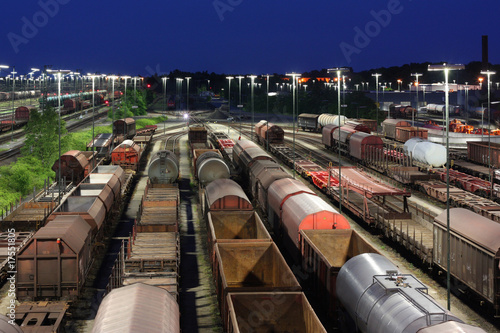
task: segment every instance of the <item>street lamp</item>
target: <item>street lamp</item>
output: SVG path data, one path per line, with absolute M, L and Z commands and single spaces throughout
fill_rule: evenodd
M 446 123 L 445 121 L 446 129 L 446 182 L 447 186 L 446 197 L 447 223 L 447 292 L 447 309 L 450 310 L 451 308 L 451 301 L 450 297 L 451 289 L 451 279 L 450 270 L 451 266 L 450 257 L 450 248 L 451 250 L 450 241 L 450 203 L 449 198 L 450 194 L 449 187 L 450 180 L 449 177 L 449 173 L 450 161 L 448 151 L 449 153 L 449 124 L 448 126 L 449 118 L 449 98 L 448 75 L 450 70 L 462 70 L 466 67 L 463 65 L 450 65 L 446 63 L 442 65 L 429 65 L 428 68 L 429 71 L 444 71 L 445 77 L 445 105 Z
M 231 104 L 231 80 L 235 78 L 233 76 L 229 76 L 225 78 L 228 79 L 229 83 L 228 92 L 228 110 L 230 114 L 231 110 L 231 108 L 230 110 Z
M 273 75 L 267 74 L 263 76 L 266 76 L 267 91 L 266 98 L 266 128 L 268 128 L 269 112 L 269 78 L 275 76 Z M 266 140 L 266 151 L 269 151 L 269 140 Z
M 239 106 L 240 110 L 239 114 L 240 118 L 240 130 L 239 139 L 241 139 L 242 133 L 242 109 L 241 92 L 241 80 L 246 77 L 240 75 L 240 76 L 235 77 L 239 80 Z
M 398 91 L 401 92 L 401 88 L 402 80 L 400 79 L 397 80 L 398 86 Z
M 349 68 L 335 68 L 331 69 L 328 69 L 328 72 L 336 72 L 337 76 L 338 88 L 338 125 L 340 129 L 341 124 L 340 121 L 341 112 L 340 87 L 340 81 L 341 73 L 345 72 L 349 72 Z M 341 155 L 340 136 L 341 132 L 339 129 L 338 133 L 339 133 L 338 142 L 338 153 L 339 175 L 339 212 L 343 211 L 342 210 L 342 192 L 343 192 L 341 180 Z M 378 86 L 378 76 L 377 78 L 377 88 Z M 378 101 L 378 97 L 377 98 L 377 103 Z M 378 119 L 377 122 L 378 124 Z M 378 96 L 378 92 L 377 95 Z
M 377 131 L 377 135 L 378 133 L 379 115 L 379 106 L 378 89 L 379 91 L 378 84 L 379 77 L 383 74 L 375 73 L 371 76 L 376 78 L 376 100 L 377 108 L 376 113 Z M 390 112 L 389 113 L 390 115 Z
M 189 111 L 189 81 L 191 78 L 192 77 L 187 77 L 185 78 L 187 81 L 187 97 L 186 106 L 188 113 Z
M 257 76 L 255 75 L 246 76 L 251 79 L 251 109 L 252 113 L 251 120 L 251 127 L 250 140 L 253 140 L 254 127 L 253 123 L 254 125 L 254 81 Z
M 492 182 L 491 167 L 491 145 L 490 140 L 491 142 L 490 136 L 491 138 L 490 129 L 490 118 L 491 98 L 491 94 L 490 87 L 491 83 L 490 79 L 492 74 L 493 75 L 497 73 L 494 71 L 486 70 L 488 71 L 481 71 L 481 74 L 486 75 L 487 75 L 488 83 L 487 81 L 488 87 L 488 139 L 488 158 L 489 176 L 489 180 L 491 184 Z M 492 196 L 492 191 L 490 191 L 490 196 Z
M 13 141 L 14 126 L 14 122 L 15 104 L 14 100 L 15 96 L 15 74 L 17 74 L 17 72 L 15 70 L 15 66 L 13 66 L 12 69 L 13 69 L 11 73 L 13 77 L 12 83 L 12 112 L 11 127 L 12 125 L 11 141 Z
M 163 102 L 164 108 L 164 118 L 166 115 L 167 109 L 168 103 L 167 105 L 166 97 L 167 83 L 168 77 L 162 77 L 163 86 L 164 94 Z M 166 132 L 166 127 L 165 129 L 166 123 L 166 119 L 163 120 L 164 124 L 164 136 Z
M 292 114 L 293 132 L 293 177 L 295 180 L 295 108 L 296 108 L 295 104 L 295 100 L 296 88 L 295 81 L 297 77 L 301 76 L 301 74 L 293 73 L 289 73 L 291 74 L 286 74 L 287 76 L 291 76 L 293 81 L 292 85 L 293 97 L 293 110 Z
M 93 162 L 93 166 L 92 170 L 95 166 L 94 146 L 94 130 L 95 124 L 94 126 L 95 120 L 95 81 L 94 79 L 100 75 L 92 74 L 87 74 L 88 77 L 92 79 L 92 150 L 93 156 L 92 160 Z M 127 77 L 126 76 L 125 79 L 125 83 L 127 79 Z M 126 84 L 125 87 L 126 89 Z
M 58 180 L 58 198 L 59 204 L 61 201 L 61 75 L 63 74 L 67 74 L 71 71 L 67 70 L 47 70 L 48 73 L 53 74 L 58 77 L 58 108 L 59 112 L 58 123 L 58 130 L 59 140 L 58 144 L 59 148 L 59 153 Z
M 107 76 L 111 79 L 112 83 L 112 134 L 114 138 L 114 118 L 115 100 L 115 95 L 114 86 L 115 80 L 119 78 L 118 76 L 112 75 L 111 76 Z
M 125 103 L 127 103 L 127 80 L 131 78 L 130 76 L 124 76 L 121 78 L 123 78 L 125 82 L 124 91 Z M 94 79 L 92 76 L 92 81 L 94 85 Z M 124 113 L 124 118 L 126 118 L 126 116 Z
M 416 80 L 415 85 L 416 87 L 417 107 L 416 109 L 418 114 L 419 102 L 419 96 L 418 91 L 419 79 L 418 81 L 419 76 L 423 76 L 422 75 L 421 73 L 415 73 L 410 75 L 415 76 Z M 412 111 L 412 128 L 414 125 L 414 114 Z

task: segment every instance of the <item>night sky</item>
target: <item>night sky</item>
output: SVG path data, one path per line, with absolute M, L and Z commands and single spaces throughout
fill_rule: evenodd
M 389 0 L 380 1 L 360 0 L 337 1 L 329 0 L 300 1 L 292 0 L 196 0 L 131 1 L 91 0 L 49 0 L 33 1 L 21 0 L 4 2 L 2 10 L 0 48 L 0 64 L 15 65 L 20 74 L 27 73 L 30 67 L 42 67 L 48 63 L 56 68 L 128 75 L 149 75 L 167 73 L 175 69 L 186 71 L 203 71 L 232 74 L 301 72 L 340 66 L 350 66 L 355 71 L 429 61 L 434 62 L 464 63 L 481 60 L 481 35 L 489 35 L 490 63 L 500 63 L 500 44 L 499 25 L 500 2 L 496 0 L 471 1 Z

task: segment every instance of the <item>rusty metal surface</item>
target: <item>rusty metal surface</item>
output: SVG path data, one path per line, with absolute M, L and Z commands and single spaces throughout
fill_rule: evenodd
M 246 170 L 250 168 L 255 161 L 260 160 L 272 160 L 272 157 L 261 148 L 259 147 L 252 147 L 244 150 L 242 154 L 241 153 L 239 157 L 239 161 L 240 167 L 244 170 Z
M 370 149 L 384 149 L 384 144 L 382 139 L 376 136 L 362 132 L 357 132 L 352 134 L 349 141 L 350 155 L 360 160 L 365 160 L 367 156 L 366 155 L 368 152 L 369 147 L 374 147 Z
M 249 148 L 255 148 L 259 146 L 252 141 L 248 140 L 238 140 L 234 146 L 233 147 L 233 160 L 236 165 L 239 165 L 239 158 L 243 151 Z
M 43 301 L 41 302 L 24 302 L 16 307 L 16 323 L 20 323 L 22 328 L 22 332 L 29 333 L 45 333 L 62 332 L 63 330 L 64 317 L 69 306 L 67 302 L 51 302 Z
M 259 137 L 262 137 L 261 132 L 262 128 L 264 128 L 267 122 L 267 120 L 262 120 L 258 122 L 254 127 L 255 134 Z
M 160 288 L 139 283 L 112 290 L 104 299 L 100 306 L 96 316 L 92 333 L 125 332 L 158 332 L 171 333 L 180 332 L 180 316 L 179 307 L 174 297 L 164 290 Z
M 59 215 L 79 215 L 83 217 L 92 228 L 95 233 L 100 229 L 105 219 L 106 213 L 106 208 L 104 204 L 98 197 L 73 197 L 69 196 L 66 200 L 61 206 L 58 210 L 54 211 L 52 215 L 49 216 L 47 220 L 50 221 L 54 219 Z
M 490 142 L 489 145 L 487 140 L 486 140 L 482 142 L 471 141 L 467 141 L 468 159 L 477 163 L 486 165 L 490 164 L 495 168 L 500 168 L 500 143 Z
M 48 222 L 46 226 L 40 229 L 19 253 L 17 257 L 17 299 L 45 297 L 61 297 L 65 296 L 72 297 L 77 296 L 85 281 L 85 277 L 91 262 L 91 227 L 79 216 L 59 216 L 54 221 Z
M 227 316 L 228 310 L 226 300 L 227 294 L 231 292 L 266 292 L 279 290 L 280 291 L 300 291 L 301 287 L 274 242 L 268 243 L 217 243 L 215 252 L 216 258 L 213 268 L 214 273 L 215 285 L 221 313 L 223 317 L 223 322 L 227 322 Z
M 121 184 L 123 184 L 125 179 L 125 170 L 119 166 L 113 165 L 99 165 L 94 170 L 93 174 L 111 174 L 109 173 L 116 175 L 120 181 Z
M 232 212 L 209 212 L 207 218 L 208 240 L 208 248 L 209 256 L 213 262 L 215 255 L 215 243 L 231 243 L 264 242 L 272 242 L 272 238 L 267 231 L 263 223 L 257 213 L 253 211 L 239 212 L 230 211 Z
M 4 218 L 0 224 L 2 230 L 6 230 L 13 227 L 18 231 L 25 231 L 36 230 L 42 226 L 43 226 L 47 218 L 52 212 L 52 211 L 56 206 L 56 202 L 28 202 L 22 204 L 16 209 L 12 211 L 9 215 Z
M 326 146 L 331 147 L 333 144 L 332 138 L 332 134 L 335 129 L 339 127 L 338 125 L 330 124 L 325 126 L 324 126 L 322 130 L 322 143 Z
M 269 171 L 279 169 L 277 170 L 282 170 L 281 166 L 274 161 L 272 160 L 257 160 L 252 166 L 249 173 L 250 175 L 250 180 L 251 192 L 254 193 L 259 179 L 261 176 L 261 172 L 263 176 L 264 175 Z
M 345 217 L 340 214 L 324 200 L 317 196 L 306 193 L 302 193 L 291 197 L 284 202 L 282 209 L 282 220 L 283 228 L 287 233 L 289 238 L 298 249 L 299 246 L 299 231 L 303 229 L 348 229 L 351 227 Z
M 343 186 L 349 186 L 352 190 L 365 195 L 369 198 L 376 196 L 410 196 L 411 193 L 380 182 L 371 177 L 361 170 L 354 167 L 342 167 L 341 171 L 342 173 L 342 182 Z M 330 168 L 333 176 L 338 177 L 339 172 L 339 168 Z
M 206 188 L 205 192 L 206 202 L 209 210 L 252 210 L 253 207 L 250 201 L 239 184 L 229 179 L 218 179 L 211 182 Z
M 84 178 L 84 174 L 85 168 L 89 165 L 89 161 L 87 157 L 79 151 L 76 150 L 72 150 L 67 152 L 60 157 L 61 169 L 61 176 L 67 179 L 72 181 L 77 182 Z M 57 174 L 59 170 L 59 160 L 56 160 L 51 169 Z
M 288 178 L 284 178 L 276 181 L 272 183 L 268 190 L 268 201 L 269 205 L 279 217 L 280 216 L 281 208 L 286 199 L 287 199 L 291 196 L 302 193 L 307 193 L 314 194 L 314 192 L 301 182 L 298 180 Z
M 401 119 L 385 119 L 382 123 L 382 132 L 385 136 L 390 138 L 395 139 L 396 135 L 396 127 L 410 127 L 411 125 L 409 122 Z
M 332 133 L 332 140 L 335 142 L 341 141 L 340 142 L 345 144 L 351 135 L 355 132 L 353 129 L 346 127 L 339 127 L 341 128 L 336 128 Z M 339 136 L 340 134 L 340 138 Z
M 110 187 L 106 184 L 101 184 L 81 183 L 75 190 L 71 195 L 74 196 L 92 196 L 90 197 L 97 196 L 103 202 L 106 207 L 106 211 L 110 211 L 114 203 L 115 195 Z M 117 181 L 116 177 L 113 178 Z
M 493 254 L 499 250 L 500 246 L 500 224 L 464 208 L 452 208 L 450 211 L 450 229 L 464 237 L 489 251 Z M 443 213 L 435 217 L 435 222 L 446 228 L 446 223 L 447 215 L 445 210 Z
M 273 292 L 271 293 L 231 293 L 227 295 L 228 313 L 227 327 L 225 327 L 226 332 L 291 332 L 314 333 L 327 333 L 303 292 Z M 265 316 L 266 320 L 253 320 L 254 316 L 258 317 Z

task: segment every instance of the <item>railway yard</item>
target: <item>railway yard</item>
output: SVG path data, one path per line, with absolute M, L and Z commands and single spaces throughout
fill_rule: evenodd
M 9 292 L 16 291 L 15 332 L 107 332 L 113 331 L 225 332 L 378 332 L 380 327 L 392 332 L 500 332 L 497 318 L 500 314 L 500 185 L 488 182 L 489 168 L 479 164 L 481 144 L 471 144 L 475 150 L 467 160 L 457 158 L 450 173 L 451 312 L 447 311 L 446 270 L 447 253 L 446 174 L 440 145 L 427 139 L 433 134 L 402 119 L 386 119 L 379 132 L 373 121 L 314 115 L 299 116 L 298 127 L 258 119 L 255 123 L 212 122 L 202 114 L 192 114 L 188 125 L 180 116 L 171 115 L 166 123 L 137 131 L 133 117 L 114 121 L 113 135 L 96 137 L 84 151 L 66 151 L 52 169 L 64 177 L 64 184 L 48 186 L 31 200 L 11 209 L 2 219 L 1 247 L 16 246 L 15 283 L 10 282 L 7 255 L 3 263 L 0 313 L 11 314 Z M 393 107 L 394 115 L 404 116 L 409 110 Z M 11 152 L 13 146 L 2 143 Z M 328 122 L 318 126 L 318 119 Z

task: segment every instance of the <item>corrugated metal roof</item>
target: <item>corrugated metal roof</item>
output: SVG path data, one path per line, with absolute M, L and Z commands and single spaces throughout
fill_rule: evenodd
M 284 200 L 288 197 L 295 194 L 300 193 L 309 193 L 313 194 L 315 193 L 300 181 L 295 179 L 285 178 L 276 181 L 272 183 L 268 190 L 268 201 L 271 208 L 279 215 L 280 210 Z
M 243 199 L 247 201 L 251 205 L 250 201 L 239 184 L 232 180 L 228 179 L 218 179 L 213 181 L 207 186 L 205 191 L 207 197 L 207 201 L 210 206 L 216 201 L 224 197 L 229 196 L 235 196 Z
M 99 308 L 94 324 L 93 333 L 110 333 L 114 332 L 125 333 L 135 333 L 139 332 L 158 333 L 171 333 L 180 332 L 179 313 L 179 307 L 173 296 L 169 294 L 166 290 L 156 287 L 140 283 L 136 283 L 131 285 L 112 290 L 104 299 Z
M 333 224 L 336 221 L 331 214 L 339 214 L 336 210 L 321 198 L 317 196 L 307 193 L 303 193 L 291 197 L 284 202 L 283 207 L 283 213 L 282 220 L 289 235 L 293 241 L 297 241 L 298 237 L 299 229 L 303 221 L 310 216 L 324 212 L 327 214 L 323 217 L 329 216 L 333 218 L 328 221 L 333 223 L 329 229 L 333 229 Z M 323 228 L 313 228 L 316 229 L 325 229 Z
M 54 220 L 50 221 L 35 234 L 34 239 L 55 239 L 59 238 L 63 241 L 73 250 L 75 254 L 78 254 L 84 245 L 91 228 L 85 220 L 81 216 L 75 215 L 66 215 L 64 216 L 56 216 Z
M 450 211 L 450 230 L 457 233 L 471 241 L 481 246 L 495 254 L 500 249 L 500 224 L 471 211 L 463 208 L 452 208 Z M 447 215 L 445 209 L 441 214 L 435 217 L 435 222 L 446 228 L 447 222 Z
M 271 184 L 277 180 L 285 178 L 292 178 L 292 176 L 286 172 L 281 169 L 275 169 L 271 170 L 265 170 L 265 172 L 261 172 L 258 176 L 258 180 L 259 180 L 263 188 L 268 189 Z

